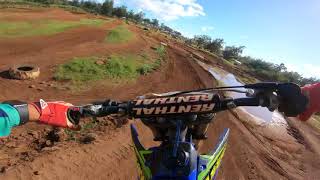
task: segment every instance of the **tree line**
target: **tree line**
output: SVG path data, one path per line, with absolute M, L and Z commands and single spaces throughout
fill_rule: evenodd
M 302 85 L 310 84 L 315 83 L 320 81 L 319 79 L 313 77 L 309 78 L 305 78 L 300 74 L 296 72 L 290 71 L 287 68 L 283 63 L 277 64 L 265 61 L 261 59 L 248 56 L 242 56 L 243 51 L 245 48 L 245 46 L 224 46 L 224 39 L 220 38 L 213 39 L 207 35 L 197 35 L 192 38 L 187 39 L 186 43 L 190 45 L 196 46 L 211 52 L 231 62 L 237 61 L 241 62 L 241 67 L 246 70 L 256 75 L 259 79 L 266 81 L 291 82 L 293 82 Z
M 181 36 L 183 35 L 179 32 L 167 26 L 163 23 L 160 24 L 158 19 L 155 18 L 153 19 L 146 18 L 144 13 L 140 11 L 141 12 L 134 12 L 133 10 L 129 10 L 126 6 L 115 7 L 114 5 L 114 1 L 112 0 L 106 0 L 102 3 L 100 3 L 95 1 L 79 0 L 24 0 L 26 1 L 39 3 L 48 5 L 53 4 L 69 5 L 72 6 L 80 8 L 90 13 L 92 13 L 106 16 L 113 17 L 114 16 L 120 18 L 124 18 L 133 21 L 133 22 L 142 24 L 146 26 L 158 29 L 168 33 L 174 36 Z

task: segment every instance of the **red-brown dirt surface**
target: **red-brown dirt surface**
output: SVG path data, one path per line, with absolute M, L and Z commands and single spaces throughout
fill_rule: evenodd
M 0 100 L 15 99 L 34 101 L 40 98 L 48 100 L 64 100 L 76 104 L 81 104 L 104 98 L 111 98 L 117 100 L 125 100 L 150 92 L 163 92 L 181 90 L 187 90 L 215 86 L 215 80 L 195 62 L 190 57 L 190 51 L 196 51 L 183 45 L 164 38 L 155 34 L 147 34 L 135 26 L 130 26 L 130 30 L 134 31 L 137 35 L 136 39 L 126 44 L 111 45 L 103 42 L 108 30 L 122 23 L 120 20 L 115 20 L 100 27 L 83 27 L 70 30 L 56 35 L 48 36 L 13 39 L 0 39 L 0 70 L 2 71 L 0 80 L 1 92 Z M 130 137 L 128 123 L 121 126 L 112 123 L 113 117 L 99 119 L 100 126 L 94 128 L 90 135 L 94 140 L 88 144 L 71 141 L 66 141 L 66 134 L 61 130 L 52 130 L 47 126 L 31 123 L 14 129 L 11 135 L 7 138 L 0 139 L 0 179 L 37 179 L 41 180 L 50 179 L 137 179 L 137 167 Z M 320 174 L 319 147 L 319 134 L 303 124 L 302 134 L 299 130 L 299 125 L 293 123 L 285 133 L 289 140 L 284 141 L 264 135 L 260 127 L 251 126 L 238 119 L 242 115 L 228 112 L 220 112 L 210 126 L 207 140 L 200 143 L 200 151 L 205 152 L 213 148 L 220 132 L 227 127 L 231 129 L 228 145 L 219 174 L 218 179 L 318 179 Z M 160 69 L 148 75 L 139 77 L 136 81 L 125 82 L 114 84 L 110 82 L 100 82 L 91 85 L 89 89 L 83 91 L 75 92 L 67 88 L 61 87 L 52 78 L 55 66 L 63 63 L 76 56 L 93 56 L 128 53 L 138 54 L 159 43 L 160 40 L 168 43 L 166 62 Z M 48 17 L 63 20 L 75 20 L 80 16 L 93 17 L 89 15 L 77 15 L 57 9 L 43 11 L 17 10 L 1 11 L 0 15 L 7 18 L 17 19 L 43 17 Z M 32 63 L 39 65 L 41 69 L 40 79 L 33 81 L 22 81 L 7 79 L 5 72 L 11 64 Z M 129 122 L 136 124 L 143 143 L 148 147 L 154 144 L 151 132 L 137 120 Z M 206 59 L 213 65 L 217 64 L 218 60 L 208 55 Z M 27 88 L 32 84 L 36 88 Z

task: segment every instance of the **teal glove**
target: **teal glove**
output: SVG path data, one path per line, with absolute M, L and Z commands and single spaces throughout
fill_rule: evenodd
M 8 104 L 0 104 L 0 137 L 7 136 L 11 133 L 12 126 L 13 127 L 18 126 L 20 123 L 20 117 L 18 112 L 15 108 Z

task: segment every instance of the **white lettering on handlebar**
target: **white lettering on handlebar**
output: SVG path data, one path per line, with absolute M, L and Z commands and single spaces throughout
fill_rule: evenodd
M 146 115 L 163 115 L 174 114 L 191 113 L 210 112 L 214 109 L 215 105 L 214 103 L 209 103 L 211 104 L 206 104 L 190 105 L 172 106 L 167 107 L 169 106 L 159 107 L 141 108 L 134 108 L 132 109 L 135 113 L 133 114 L 137 116 Z
M 185 102 L 183 103 L 194 102 L 202 101 L 206 102 L 211 101 L 213 98 L 213 94 L 204 94 L 200 95 L 184 96 L 166 98 L 162 98 L 146 99 L 140 99 L 135 101 L 135 105 L 148 105 L 155 104 L 153 105 L 162 104 L 169 104 L 180 103 Z

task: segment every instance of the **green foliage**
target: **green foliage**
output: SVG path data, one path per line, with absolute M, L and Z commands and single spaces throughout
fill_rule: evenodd
M 135 58 L 137 57 L 130 56 L 126 57 L 116 56 L 111 56 L 111 57 L 108 61 L 105 68 L 107 76 L 113 78 L 135 78 L 137 75 L 137 70 L 139 67 L 138 61 Z
M 125 78 L 134 78 L 137 76 L 138 60 L 133 56 L 125 56 L 127 57 L 119 56 L 111 56 L 108 60 L 106 64 L 99 65 L 94 62 L 98 59 L 93 57 L 81 58 L 75 58 L 70 62 L 59 66 L 56 72 L 54 77 L 56 80 L 65 81 L 65 80 L 74 82 L 78 83 L 90 81 L 100 80 L 106 78 L 112 78 L 116 79 Z
M 105 40 L 106 42 L 111 43 L 122 43 L 127 42 L 133 39 L 135 35 L 134 34 L 134 33 L 130 31 L 127 27 L 122 25 L 123 26 L 119 26 L 114 29 L 110 31 Z
M 138 23 L 141 23 L 143 21 L 145 14 L 142 12 L 138 12 L 140 13 L 134 14 L 133 20 Z
M 129 19 L 133 20 L 135 15 L 134 11 L 133 10 L 129 10 L 131 11 L 128 11 L 126 17 Z
M 162 61 L 162 59 L 158 59 L 154 62 L 153 67 L 153 69 L 155 70 L 158 69 L 162 64 L 163 59 Z
M 209 36 L 205 35 L 197 35 L 193 37 L 195 38 L 190 39 L 186 39 L 185 42 L 186 43 L 191 46 L 196 46 L 202 48 L 219 56 L 222 56 L 222 52 L 224 43 L 224 41 L 222 38 L 212 39 Z
M 242 57 L 238 59 L 238 60 L 242 62 L 244 66 L 246 66 L 247 71 L 248 71 L 257 76 L 261 79 L 267 81 L 289 82 L 293 82 L 301 85 L 310 84 L 320 81 L 315 78 L 303 78 L 299 73 L 290 71 L 287 71 L 287 69 L 283 63 L 279 64 L 275 64 L 258 59 L 252 58 L 248 56 L 244 57 Z
M 225 59 L 229 59 L 233 58 L 236 59 L 240 57 L 245 47 L 246 46 L 240 46 L 238 47 L 234 46 L 229 46 L 225 47 L 225 48 L 223 52 L 223 58 Z
M 155 27 L 158 27 L 159 25 L 159 21 L 156 19 L 152 19 L 152 20 L 151 24 Z
M 224 40 L 220 38 L 216 39 L 214 39 L 210 42 L 207 44 L 206 44 L 204 48 L 208 50 L 213 53 L 214 53 L 219 56 L 220 56 L 222 55 L 222 51 L 224 42 Z
M 132 10 L 129 11 L 126 6 L 114 7 L 114 0 L 105 0 L 102 4 L 96 1 L 86 0 L 47 0 L 13 0 L 13 2 L 9 1 L 0 2 L 0 8 L 14 7 L 16 5 L 20 6 L 20 5 L 36 7 L 56 7 L 63 8 L 70 11 L 75 12 L 83 13 L 83 11 L 91 13 L 104 15 L 107 16 L 115 16 L 120 18 L 124 17 L 136 23 L 140 23 L 144 22 L 146 26 L 149 25 L 155 27 L 159 27 L 159 21 L 156 19 L 151 20 L 149 18 L 146 24 L 144 20 L 145 15 L 142 11 L 136 13 Z M 174 35 L 181 36 L 181 32 L 175 31 L 169 27 L 163 25 L 161 29 L 173 34 Z
M 87 12 L 94 13 L 98 14 L 101 13 L 101 4 L 97 2 L 93 1 L 80 1 L 80 2 L 79 6 L 87 11 Z
M 137 72 L 142 75 L 145 75 L 153 71 L 154 70 L 152 66 L 153 65 L 148 64 L 143 64 L 139 69 L 138 67 Z
M 166 52 L 166 48 L 162 45 L 161 45 L 156 48 L 156 52 L 159 58 L 154 62 L 151 64 L 144 64 L 140 67 L 137 70 L 138 73 L 142 75 L 148 74 L 149 73 L 161 67 L 163 59 L 165 58 Z
M 195 36 L 194 37 L 192 41 L 196 44 L 196 46 L 203 48 L 205 48 L 211 41 L 211 37 L 207 35 L 197 35 Z
M 113 10 L 113 6 L 114 4 L 113 0 L 105 0 L 101 7 L 101 14 L 108 16 L 112 16 Z
M 102 25 L 104 21 L 99 19 L 82 19 L 79 21 L 66 21 L 48 20 L 32 21 L 26 22 L 20 21 L 16 22 L 8 21 L 0 21 L 0 37 L 7 37 L 5 38 L 18 37 L 32 36 L 39 35 L 50 35 L 59 33 L 67 30 L 73 28 L 85 25 L 90 26 L 98 26 Z
M 137 70 L 138 73 L 142 75 L 145 75 L 155 70 L 156 70 L 161 67 L 163 59 L 161 58 L 157 59 L 154 63 L 150 64 L 144 64 L 140 67 Z
M 161 45 L 157 47 L 156 50 L 157 53 L 161 59 L 165 57 L 164 56 L 166 55 L 166 50 L 165 46 Z
M 54 78 L 57 80 L 65 80 L 75 82 L 83 82 L 101 79 L 105 77 L 106 73 L 103 66 L 97 65 L 95 62 L 95 58 L 91 57 L 87 58 L 74 58 L 72 61 L 65 64 L 59 66 L 56 71 Z
M 127 15 L 127 7 L 125 6 L 119 6 L 121 7 L 117 7 L 113 9 L 113 13 L 112 14 L 116 16 L 121 18 L 122 17 L 126 17 Z
M 79 23 L 80 25 L 95 26 L 99 26 L 103 25 L 106 21 L 101 19 L 81 19 Z
M 162 58 L 152 62 L 138 56 L 133 55 L 121 56 L 114 55 L 103 61 L 106 63 L 101 64 L 95 62 L 99 59 L 95 57 L 75 58 L 71 61 L 67 63 L 60 65 L 56 70 L 54 77 L 56 80 L 63 81 L 70 81 L 77 84 L 85 83 L 86 82 L 99 80 L 107 78 L 114 79 L 133 79 L 140 75 L 145 75 L 159 68 L 161 65 Z M 101 59 L 98 61 L 102 61 Z

